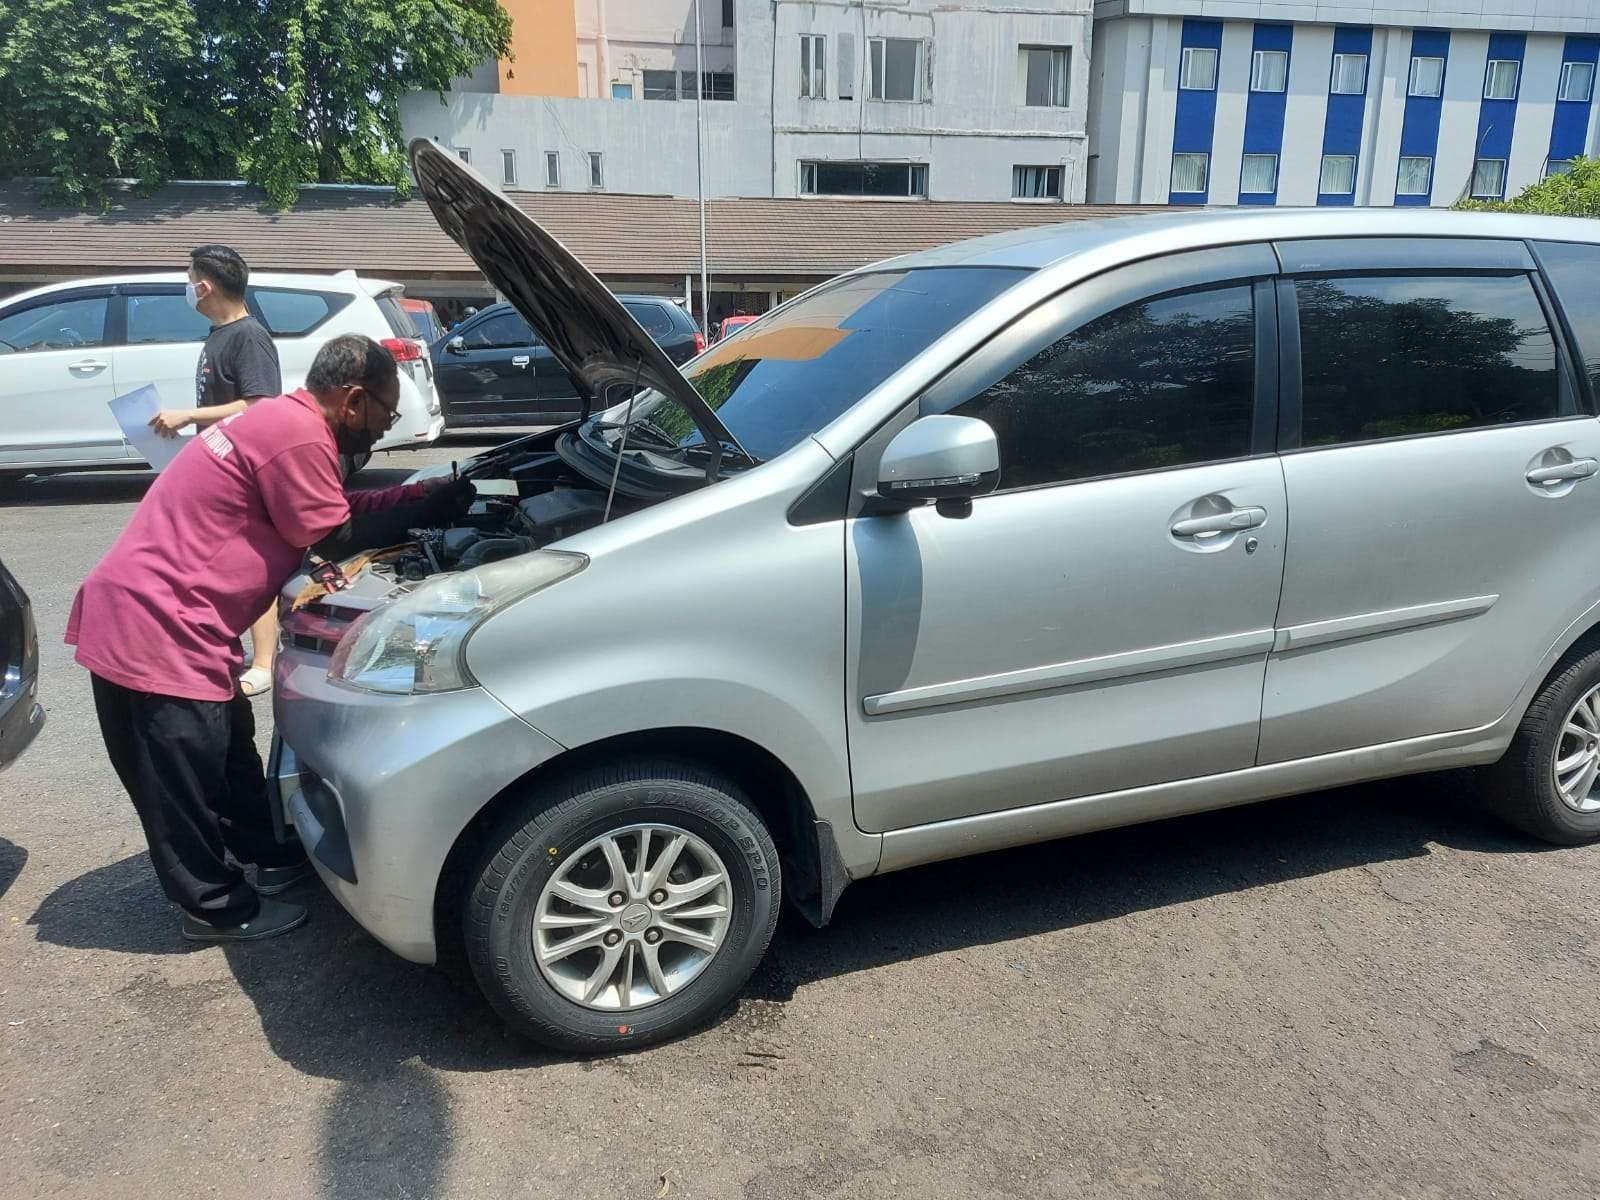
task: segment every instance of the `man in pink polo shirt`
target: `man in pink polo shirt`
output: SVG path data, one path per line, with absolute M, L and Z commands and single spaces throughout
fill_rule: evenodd
M 333 556 L 403 539 L 406 528 L 439 523 L 472 502 L 471 484 L 445 480 L 431 492 L 419 484 L 345 496 L 337 455 L 364 453 L 396 420 L 398 379 L 395 361 L 381 345 L 358 334 L 333 339 L 317 354 L 304 389 L 267 399 L 206 429 L 160 474 L 117 541 L 76 593 L 65 639 L 91 674 L 97 713 L 108 754 L 140 817 L 157 875 L 168 897 L 183 908 L 182 935 L 194 941 L 254 940 L 290 930 L 305 921 L 305 906 L 272 899 L 309 873 L 301 847 L 280 845 L 274 838 L 251 706 L 235 682 L 243 660 L 240 636 L 269 605 L 312 546 Z M 236 862 L 258 867 L 254 888 Z

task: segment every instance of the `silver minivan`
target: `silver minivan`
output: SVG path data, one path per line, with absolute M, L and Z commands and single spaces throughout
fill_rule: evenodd
M 351 566 L 341 591 L 298 579 L 286 590 L 273 759 L 283 808 L 329 889 L 378 940 L 418 963 L 459 954 L 509 1024 L 541 1041 L 582 1052 L 640 1045 L 706 1022 L 733 1000 L 768 946 L 782 898 L 821 925 L 849 881 L 954 856 L 1403 773 L 1476 766 L 1503 815 L 1530 834 L 1566 845 L 1600 837 L 1600 222 L 1407 210 L 1190 213 L 1065 225 L 960 244 L 864 268 L 800 296 L 677 370 L 560 244 L 449 155 L 424 143 L 411 150 L 420 187 L 440 222 L 558 353 L 595 416 L 496 448 L 469 464 L 481 498 L 462 523 Z

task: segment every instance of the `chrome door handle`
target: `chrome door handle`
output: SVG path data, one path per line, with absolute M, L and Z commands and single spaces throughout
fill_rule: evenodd
M 1543 485 L 1590 478 L 1600 471 L 1600 461 L 1590 458 L 1574 460 L 1566 463 L 1530 469 L 1525 476 L 1530 484 Z
M 531 358 L 527 355 L 518 355 L 512 357 L 511 361 L 512 365 L 520 369 L 525 369 L 528 365 Z
M 105 369 L 108 365 L 107 361 L 94 359 L 84 359 L 69 365 L 69 370 L 76 371 L 97 371 Z
M 1241 507 L 1222 513 L 1177 521 L 1170 527 L 1173 537 L 1191 538 L 1203 535 L 1227 533 L 1259 527 L 1268 519 L 1266 509 L 1258 507 Z

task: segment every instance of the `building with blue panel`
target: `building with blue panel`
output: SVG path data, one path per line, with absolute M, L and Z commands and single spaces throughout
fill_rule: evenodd
M 1575 156 L 1600 154 L 1596 92 L 1600 53 L 1600 0 L 1144 0 L 1096 0 L 1090 75 L 1087 199 L 1091 202 L 1304 205 L 1449 205 L 1465 196 L 1504 198 L 1564 167 Z

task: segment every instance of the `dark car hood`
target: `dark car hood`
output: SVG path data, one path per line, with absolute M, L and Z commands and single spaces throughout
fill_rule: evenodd
M 571 377 L 588 411 L 625 399 L 635 383 L 658 390 L 678 400 L 691 415 L 708 445 L 738 444 L 687 379 L 605 286 L 550 234 L 454 156 L 425 139 L 415 139 L 410 146 L 411 163 L 422 194 L 442 229 L 472 258 L 482 272 L 531 325 Z M 622 384 L 619 394 L 608 398 L 608 389 Z

